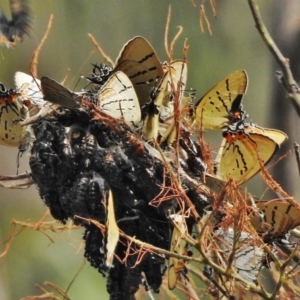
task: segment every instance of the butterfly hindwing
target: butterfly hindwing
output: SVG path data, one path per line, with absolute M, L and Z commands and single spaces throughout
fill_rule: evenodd
M 0 86 L 1 90 L 0 91 L 0 144 L 6 146 L 14 147 L 18 147 L 22 143 L 23 135 L 25 131 L 26 127 L 20 125 L 20 121 L 24 120 L 28 116 L 28 111 L 22 100 L 20 98 L 20 94 L 16 91 L 12 89 L 6 90 L 2 84 Z
M 129 122 L 133 122 L 138 123 L 141 119 L 141 112 L 139 102 L 133 86 L 131 82 L 127 76 L 123 72 L 119 71 L 112 75 L 102 87 L 98 94 L 98 103 L 102 110 L 108 114 L 116 118 L 124 118 L 125 121 Z
M 163 68 L 153 48 L 147 40 L 141 36 L 137 36 L 128 42 L 123 48 L 120 53 L 119 57 L 117 58 L 114 70 L 124 72 L 128 76 L 132 83 L 136 91 L 140 104 L 141 106 L 149 101 L 149 96 L 152 84 L 152 86 L 163 77 L 164 73 Z
M 218 168 L 217 175 L 222 179 L 226 181 L 233 178 L 237 184 L 241 184 L 251 178 L 260 171 L 260 165 L 259 160 L 262 160 L 266 164 L 272 157 L 280 146 L 270 138 L 264 135 L 252 133 L 247 135 L 245 132 L 240 132 L 233 135 L 229 133 L 229 137 L 224 138 L 220 150 L 217 160 Z
M 259 218 L 256 216 L 251 217 L 250 221 L 255 229 L 260 233 L 267 233 L 274 237 L 281 237 L 287 233 L 290 230 L 300 225 L 300 207 L 298 203 L 292 203 L 288 201 L 281 199 L 272 200 L 263 202 L 257 202 L 256 205 L 259 210 L 263 215 L 263 217 Z
M 229 75 L 215 86 L 200 99 L 196 105 L 195 119 L 194 124 L 196 126 L 203 126 L 204 128 L 219 129 L 223 128 L 228 122 L 228 117 L 230 113 L 232 105 L 235 99 L 237 99 L 241 102 L 242 95 L 245 94 L 247 87 L 247 75 L 244 70 L 240 70 L 233 73 Z
M 288 137 L 287 136 L 285 133 L 279 130 L 274 129 L 264 128 L 257 126 L 253 126 L 245 124 L 244 127 L 245 132 L 249 134 L 250 133 L 255 133 L 261 135 L 266 136 L 271 139 L 280 146 L 282 143 L 286 141 Z

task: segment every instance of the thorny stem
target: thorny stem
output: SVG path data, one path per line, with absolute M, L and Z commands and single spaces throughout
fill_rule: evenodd
M 300 94 L 299 89 L 295 81 L 292 73 L 290 67 L 289 59 L 284 57 L 272 38 L 264 24 L 264 23 L 260 14 L 259 8 L 255 0 L 248 0 L 249 5 L 257 28 L 263 40 L 271 52 L 281 68 L 283 73 L 283 84 L 288 94 L 289 99 L 291 100 L 297 113 L 300 118 Z

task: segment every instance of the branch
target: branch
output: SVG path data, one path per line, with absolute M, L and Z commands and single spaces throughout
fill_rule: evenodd
M 264 23 L 260 14 L 259 8 L 255 0 L 248 0 L 249 5 L 257 28 L 263 40 L 275 58 L 281 68 L 282 72 L 282 77 L 280 76 L 283 84 L 288 94 L 288 96 L 295 108 L 297 113 L 300 118 L 300 92 L 296 82 L 295 81 L 292 72 L 291 72 L 289 59 L 284 57 L 280 50 L 275 43 L 268 31 Z

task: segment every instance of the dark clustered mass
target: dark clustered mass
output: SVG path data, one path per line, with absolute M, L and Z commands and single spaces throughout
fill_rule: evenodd
M 168 250 L 170 246 L 171 229 L 168 215 L 177 209 L 176 195 L 172 194 L 170 178 L 162 161 L 150 153 L 142 140 L 129 125 L 122 120 L 111 117 L 96 109 L 91 102 L 74 109 L 63 109 L 37 122 L 32 126 L 35 137 L 31 151 L 30 166 L 41 197 L 49 208 L 53 217 L 65 224 L 70 217 L 76 225 L 84 226 L 85 256 L 92 266 L 99 270 L 103 275 L 107 275 L 107 289 L 112 299 L 134 299 L 134 295 L 138 289 L 144 275 L 148 287 L 158 294 L 164 273 L 166 260 L 154 253 L 146 252 L 141 258 L 137 246 L 133 246 L 129 249 L 127 240 L 121 236 L 116 247 L 112 268 L 108 268 L 106 264 L 106 250 L 107 237 L 104 232 L 90 222 L 91 219 L 105 225 L 107 221 L 107 213 L 106 209 L 109 189 L 113 196 L 115 216 L 119 228 L 126 234 L 146 243 Z M 196 191 L 185 185 L 186 193 L 201 215 L 208 202 Z M 165 189 L 164 195 L 168 200 L 161 202 L 159 206 L 148 205 L 160 192 Z M 201 173 L 203 166 L 194 162 L 191 172 L 197 174 Z M 189 157 L 196 160 L 195 155 L 191 153 Z M 127 264 L 120 262 L 125 259 Z

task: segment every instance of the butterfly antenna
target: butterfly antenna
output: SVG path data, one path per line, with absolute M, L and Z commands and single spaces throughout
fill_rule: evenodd
M 300 175 L 300 155 L 299 148 L 299 144 L 295 143 L 294 144 L 294 149 L 297 163 L 299 175 Z
M 75 90 L 76 89 L 78 85 L 82 78 L 83 80 L 84 78 L 83 74 L 81 74 L 78 79 L 73 89 L 74 92 Z

